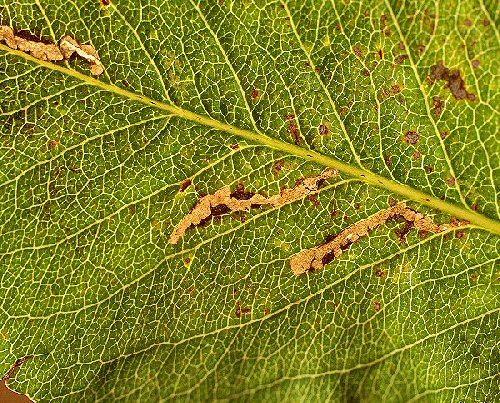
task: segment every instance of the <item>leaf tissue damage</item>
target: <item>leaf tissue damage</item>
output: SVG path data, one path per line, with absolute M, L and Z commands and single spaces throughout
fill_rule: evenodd
M 407 232 L 413 228 L 425 233 L 438 233 L 453 227 L 458 227 L 467 223 L 455 220 L 448 224 L 437 225 L 431 218 L 425 216 L 406 206 L 405 202 L 401 202 L 394 205 L 352 225 L 334 237 L 329 237 L 326 242 L 321 245 L 302 251 L 292 257 L 290 262 L 291 268 L 294 274 L 299 275 L 311 271 L 319 270 L 336 258 L 337 258 L 355 242 L 389 220 L 401 218 L 406 222 L 404 229 L 398 233 L 400 236 L 405 237 Z
M 225 187 L 212 194 L 202 197 L 192 210 L 184 218 L 173 231 L 169 240 L 171 244 L 176 244 L 184 235 L 188 228 L 202 224 L 214 216 L 226 214 L 232 212 L 246 211 L 254 207 L 258 207 L 266 205 L 273 207 L 280 207 L 298 200 L 321 188 L 326 180 L 338 174 L 336 170 L 329 169 L 317 176 L 303 179 L 298 182 L 295 187 L 282 189 L 280 194 L 268 197 L 250 192 L 246 192 L 242 187 L 237 187 L 233 193 L 229 187 Z
M 13 49 L 17 49 L 30 54 L 37 59 L 48 61 L 55 61 L 68 60 L 75 54 L 89 62 L 91 74 L 97 76 L 103 73 L 104 69 L 97 52 L 93 46 L 85 44 L 81 44 L 69 35 L 64 36 L 60 41 L 59 44 L 47 43 L 32 35 L 23 31 L 14 32 L 12 28 L 8 26 L 0 26 L 0 42 L 5 42 L 7 46 Z

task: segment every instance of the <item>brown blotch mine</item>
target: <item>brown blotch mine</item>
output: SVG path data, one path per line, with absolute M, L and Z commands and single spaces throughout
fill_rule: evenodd
M 460 71 L 456 70 L 451 70 L 444 65 L 441 60 L 438 64 L 431 66 L 430 77 L 432 81 L 442 80 L 446 81 L 445 87 L 449 89 L 453 96 L 458 100 L 465 100 L 474 101 L 476 98 L 475 94 L 468 92 L 465 87 L 465 82 L 461 75 Z
M 240 183 L 232 193 L 229 187 L 225 187 L 212 194 L 207 195 L 201 198 L 190 213 L 185 216 L 170 235 L 169 242 L 174 245 L 183 237 L 187 229 L 193 226 L 198 226 L 207 223 L 212 217 L 227 214 L 231 212 L 247 211 L 252 208 L 260 207 L 265 205 L 273 207 L 280 207 L 298 200 L 318 190 L 324 183 L 328 179 L 339 174 L 337 171 L 328 169 L 318 176 L 305 178 L 293 188 L 286 188 L 281 190 L 280 194 L 268 197 L 250 192 L 247 192 Z
M 406 206 L 406 203 L 402 202 L 397 204 L 379 212 L 368 218 L 360 221 L 352 225 L 336 236 L 330 238 L 324 243 L 318 246 L 304 250 L 293 256 L 290 261 L 291 269 L 296 276 L 311 271 L 320 270 L 327 264 L 338 257 L 354 243 L 362 237 L 366 236 L 373 230 L 391 219 L 402 218 L 414 228 L 420 232 L 429 233 L 438 233 L 450 228 L 460 226 L 465 223 L 458 221 L 453 221 L 452 223 L 439 225 L 434 223 L 432 219 L 425 216 Z
M 74 53 L 89 62 L 91 74 L 97 76 L 103 73 L 104 68 L 94 47 L 90 45 L 81 44 L 67 34 L 60 40 L 59 44 L 47 43 L 31 35 L 27 35 L 24 31 L 19 31 L 15 33 L 11 27 L 7 26 L 0 26 L 0 42 L 5 42 L 6 45 L 13 49 L 19 50 L 30 54 L 34 57 L 41 60 L 54 62 L 55 61 L 68 60 Z

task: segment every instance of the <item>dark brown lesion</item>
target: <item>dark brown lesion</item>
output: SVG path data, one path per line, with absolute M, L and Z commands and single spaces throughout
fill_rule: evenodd
M 445 87 L 449 89 L 453 96 L 458 100 L 466 100 L 473 101 L 476 99 L 476 95 L 467 91 L 464 79 L 463 79 L 460 71 L 456 69 L 450 69 L 444 65 L 443 61 L 439 61 L 436 65 L 431 66 L 430 73 L 430 78 L 431 82 L 435 82 L 441 80 L 446 82 Z

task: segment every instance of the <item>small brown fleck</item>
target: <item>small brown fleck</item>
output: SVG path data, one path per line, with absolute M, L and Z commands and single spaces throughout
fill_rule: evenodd
M 465 25 L 469 27 L 472 26 L 472 22 L 471 20 L 467 18 L 464 22 Z
M 264 311 L 264 315 L 266 315 L 266 316 L 270 314 L 270 309 L 269 308 L 265 308 Z
M 417 144 L 420 138 L 420 136 L 418 132 L 414 131 L 407 131 L 406 134 L 405 132 L 404 141 L 408 143 L 413 145 Z
M 433 166 L 429 165 L 425 165 L 424 168 L 425 172 L 428 174 L 432 173 L 434 170 Z
M 488 26 L 490 25 L 490 21 L 486 19 L 483 19 L 482 24 L 483 22 L 483 26 Z
M 285 163 L 284 160 L 280 159 L 281 160 L 277 160 L 273 165 L 273 169 L 272 167 L 273 173 L 275 175 L 279 175 L 283 168 Z
M 404 50 L 405 48 L 405 46 L 403 42 L 399 42 L 398 47 L 399 45 L 399 49 Z
M 316 207 L 320 207 L 320 200 L 319 202 L 317 194 L 311 194 L 306 198 Z
M 295 144 L 300 146 L 301 140 L 298 127 L 297 126 L 294 122 L 289 125 L 289 129 L 288 129 L 292 136 Z
M 47 145 L 49 149 L 49 150 L 53 150 L 57 148 L 58 147 L 60 143 L 59 140 L 50 140 Z
M 185 179 L 180 185 L 179 191 L 182 192 L 186 190 L 191 184 L 192 183 L 191 179 Z
M 377 269 L 375 272 L 375 275 L 380 278 L 384 278 L 386 276 L 386 272 L 385 271 L 381 269 Z
M 434 97 L 433 98 L 433 107 L 434 113 L 436 117 L 440 117 L 443 111 L 445 103 L 444 102 L 440 97 L 436 96 Z
M 327 135 L 329 132 L 329 130 L 327 126 L 323 124 L 322 123 L 319 127 L 319 133 L 322 135 Z
M 375 311 L 380 311 L 381 307 L 381 303 L 379 301 L 375 301 L 374 300 L 373 305 Z
M 251 313 L 251 309 L 247 307 L 241 307 L 240 303 L 238 301 L 237 305 L 237 308 L 235 312 L 236 316 L 236 317 L 240 318 L 242 315 L 246 315 L 250 313 Z
M 110 0 L 100 0 L 101 4 L 101 5 L 105 6 L 109 6 L 111 2 Z
M 406 54 L 401 54 L 397 56 L 396 55 L 395 62 L 397 64 L 401 64 L 410 57 Z
M 473 68 L 478 68 L 480 65 L 480 61 L 476 59 L 472 61 L 472 64 Z
M 456 230 L 455 236 L 457 239 L 461 239 L 465 237 L 465 231 L 461 230 L 457 231 Z
M 363 52 L 360 46 L 358 45 L 357 45 L 353 47 L 353 50 L 356 56 L 360 58 L 363 57 Z
M 239 145 L 238 143 L 234 143 L 230 145 L 230 148 L 234 150 L 235 150 L 239 149 Z
M 440 133 L 441 139 L 443 139 L 443 140 L 447 138 L 449 136 L 449 132 L 448 131 L 444 131 Z
M 251 97 L 253 101 L 257 101 L 260 97 L 260 93 L 258 89 L 253 89 L 252 94 L 251 92 Z
M 385 58 L 384 57 L 383 49 L 379 49 L 378 52 L 379 58 L 381 59 Z
M 450 187 L 455 186 L 456 182 L 456 178 L 452 176 L 448 178 L 447 177 L 446 182 Z

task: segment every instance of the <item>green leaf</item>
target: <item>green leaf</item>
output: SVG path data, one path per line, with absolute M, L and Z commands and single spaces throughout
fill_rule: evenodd
M 500 232 L 498 194 L 499 161 L 497 73 L 500 61 L 496 2 L 484 0 L 449 1 L 355 0 L 248 1 L 114 0 L 108 1 L 0 0 L 0 24 L 27 38 L 26 33 L 58 46 L 66 35 L 96 49 L 105 72 L 90 71 L 94 59 L 81 52 L 66 60 L 44 61 L 3 41 L 0 45 L 0 372 L 7 375 L 10 387 L 38 401 L 159 400 L 344 401 L 493 401 L 500 393 L 498 236 Z M 244 209 L 216 206 L 172 244 L 171 235 L 203 197 L 227 188 L 246 197 L 257 192 L 265 200 Z M 296 276 L 292 271 L 291 258 L 347 236 L 336 255 L 331 252 L 316 271 Z M 358 239 L 351 235 L 399 202 L 419 213 L 435 230 L 425 233 L 416 222 L 387 217 Z M 298 189 L 303 193 L 285 203 L 269 202 Z M 321 183 L 312 180 L 329 168 L 340 172 Z

